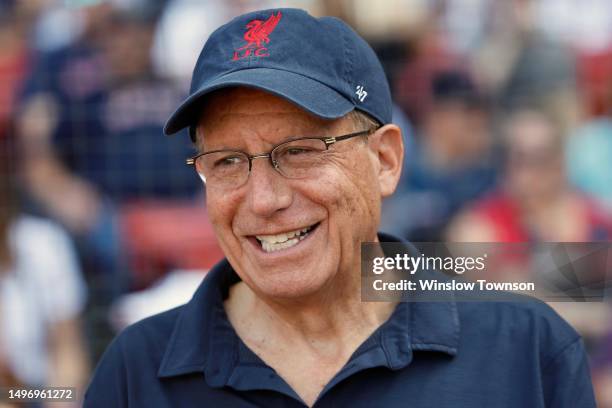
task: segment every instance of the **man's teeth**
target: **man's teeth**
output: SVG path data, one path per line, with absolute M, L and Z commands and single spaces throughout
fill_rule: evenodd
M 266 252 L 272 252 L 289 248 L 297 244 L 307 236 L 312 227 L 308 227 L 302 229 L 275 235 L 260 235 L 256 236 L 262 246 L 262 249 Z

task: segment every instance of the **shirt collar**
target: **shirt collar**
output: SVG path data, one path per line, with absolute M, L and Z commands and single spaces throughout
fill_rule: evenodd
M 158 373 L 159 378 L 205 371 L 208 377 L 213 377 L 220 374 L 220 367 L 214 367 L 210 363 L 225 357 L 229 357 L 236 345 L 230 340 L 237 337 L 225 313 L 223 306 L 223 301 L 228 295 L 229 287 L 240 280 L 225 258 L 213 267 L 208 273 L 194 294 L 192 298 L 183 308 L 179 314 L 164 354 Z
M 229 287 L 241 280 L 225 258 L 209 272 L 192 298 L 183 308 L 179 314 L 158 371 L 158 377 L 169 377 L 203 371 L 210 386 L 223 386 L 228 379 L 239 358 L 239 339 L 228 319 L 223 306 L 223 300 L 228 297 Z M 440 352 L 453 356 L 457 354 L 460 330 L 457 307 L 454 298 L 443 301 L 427 302 L 403 302 L 399 304 L 389 320 L 378 329 L 389 368 L 398 369 L 410 363 L 413 351 L 427 351 Z M 381 242 L 404 242 L 398 238 L 382 233 L 378 235 Z

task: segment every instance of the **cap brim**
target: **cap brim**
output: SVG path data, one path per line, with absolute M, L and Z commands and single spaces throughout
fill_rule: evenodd
M 354 104 L 339 93 L 327 86 L 313 79 L 287 71 L 267 68 L 251 68 L 229 73 L 208 83 L 185 100 L 169 118 L 164 128 L 164 134 L 170 135 L 196 123 L 201 104 L 205 96 L 211 92 L 225 87 L 242 86 L 260 89 L 286 99 L 313 114 L 324 119 L 334 119 L 342 117 L 354 109 Z

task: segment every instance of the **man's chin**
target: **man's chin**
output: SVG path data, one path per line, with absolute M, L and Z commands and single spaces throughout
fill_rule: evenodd
M 258 277 L 254 277 L 250 283 L 247 283 L 252 290 L 256 292 L 258 296 L 262 296 L 267 298 L 281 301 L 284 300 L 296 300 L 303 299 L 322 294 L 329 279 L 322 275 L 318 276 L 309 273 L 307 269 L 292 271 L 280 271 L 277 273 L 268 273 L 264 276 Z M 318 272 L 322 271 L 319 268 Z

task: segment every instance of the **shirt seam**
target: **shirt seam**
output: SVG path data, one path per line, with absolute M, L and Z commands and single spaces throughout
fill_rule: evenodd
M 184 309 L 181 309 L 180 315 L 177 319 L 174 324 L 173 330 L 165 350 L 158 370 L 157 375 L 163 375 L 174 372 L 178 369 L 180 369 L 181 365 L 173 367 L 171 361 L 172 356 L 175 345 L 177 341 L 177 336 L 175 332 L 177 330 L 177 326 L 181 324 L 183 319 L 183 313 Z
M 582 341 L 581 337 L 577 337 L 571 341 L 567 344 L 560 348 L 560 350 L 555 353 L 547 358 L 546 360 L 547 360 L 543 366 L 542 371 L 547 371 L 552 365 L 552 363 L 565 353 L 569 349 L 573 346 Z
M 162 377 L 176 376 L 189 374 L 202 371 L 204 368 L 204 364 L 191 364 L 187 365 L 180 365 L 176 367 L 170 368 L 165 369 L 161 376 Z
M 414 351 L 437 351 L 442 352 L 453 355 L 456 353 L 456 348 L 444 344 L 434 343 L 414 343 L 411 345 Z
M 380 347 L 379 345 L 375 344 L 355 355 L 349 360 L 349 362 L 354 360 L 373 350 Z M 382 346 L 382 341 L 381 344 Z
M 387 336 L 386 337 L 382 331 L 380 332 L 379 333 L 379 340 L 378 340 L 383 351 L 385 355 L 385 357 L 387 361 L 388 366 L 392 368 L 393 366 L 386 342 Z
M 447 344 L 438 343 L 426 342 L 419 342 L 415 343 L 412 343 L 412 346 L 415 347 L 419 348 L 420 347 L 440 347 L 448 349 L 453 349 L 453 347 L 452 347 Z

